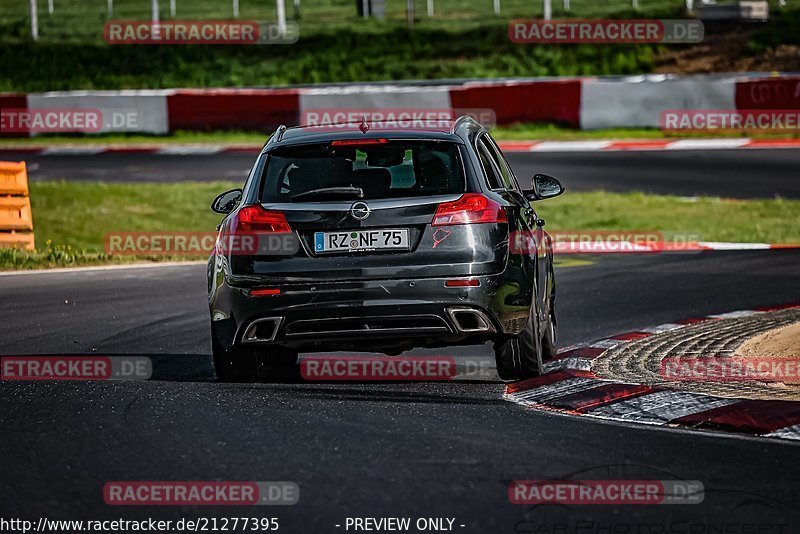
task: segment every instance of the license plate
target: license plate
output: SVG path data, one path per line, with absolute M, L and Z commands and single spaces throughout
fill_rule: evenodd
M 342 252 L 358 252 L 380 250 L 409 250 L 409 244 L 408 229 L 380 229 L 378 230 L 356 230 L 337 232 L 318 232 L 314 234 L 315 249 L 316 253 Z

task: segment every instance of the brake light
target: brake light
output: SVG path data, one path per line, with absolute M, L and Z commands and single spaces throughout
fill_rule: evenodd
M 389 139 L 381 138 L 371 138 L 369 139 L 358 139 L 336 140 L 331 142 L 331 147 L 340 147 L 361 146 L 372 145 L 387 144 Z
M 292 231 L 286 218 L 284 213 L 279 211 L 266 210 L 259 205 L 243 206 L 234 217 L 230 224 L 232 233 L 289 233 Z
M 486 223 L 507 223 L 507 216 L 503 207 L 497 202 L 477 193 L 468 193 L 463 195 L 456 201 L 439 204 L 431 226 L 471 224 Z
M 278 288 L 264 288 L 260 289 L 255 289 L 250 292 L 250 296 L 254 297 L 267 296 L 272 296 L 279 295 L 282 291 Z
M 476 287 L 480 286 L 480 281 L 476 277 L 471 279 L 454 279 L 446 280 L 445 285 L 447 287 Z

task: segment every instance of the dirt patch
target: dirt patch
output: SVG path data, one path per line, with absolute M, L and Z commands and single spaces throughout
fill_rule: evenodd
M 791 325 L 781 328 L 769 331 L 754 337 L 744 342 L 736 351 L 736 355 L 744 357 L 764 357 L 791 358 L 800 359 L 800 321 Z
M 768 356 L 775 360 L 800 353 L 800 306 L 789 309 L 754 313 L 707 321 L 671 330 L 619 345 L 607 351 L 592 361 L 591 368 L 599 377 L 622 382 L 689 391 L 720 397 L 768 400 L 787 400 L 800 401 L 800 384 L 775 381 L 775 375 L 765 377 L 761 367 L 741 365 L 743 357 L 753 362 Z M 784 365 L 785 376 L 796 376 L 793 365 Z M 705 358 L 699 367 L 693 367 L 699 358 Z M 703 375 L 703 369 L 712 369 L 713 373 Z M 770 365 L 767 375 L 774 368 Z M 691 372 L 682 375 L 684 369 Z M 744 367 L 748 372 L 742 375 Z
M 654 72 L 665 74 L 700 74 L 720 72 L 776 71 L 791 72 L 800 70 L 800 47 L 796 45 L 782 44 L 775 48 L 755 53 L 748 49 L 748 42 L 756 33 L 756 29 L 737 29 L 708 35 L 702 43 L 678 48 L 671 48 L 657 57 Z
M 774 387 L 779 388 L 788 394 L 793 395 L 796 399 L 800 399 L 800 383 L 796 372 L 797 366 L 800 362 L 800 321 L 791 325 L 781 328 L 768 331 L 749 339 L 737 348 L 734 356 L 739 357 L 755 365 L 761 362 L 775 362 L 787 372 L 788 380 L 773 382 Z

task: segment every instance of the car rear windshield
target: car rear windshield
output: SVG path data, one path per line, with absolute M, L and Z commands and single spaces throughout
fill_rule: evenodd
M 345 199 L 377 199 L 461 193 L 465 192 L 465 178 L 458 145 L 450 142 L 398 141 L 391 140 L 380 144 L 337 146 L 318 144 L 279 148 L 270 153 L 260 184 L 261 202 L 308 202 Z

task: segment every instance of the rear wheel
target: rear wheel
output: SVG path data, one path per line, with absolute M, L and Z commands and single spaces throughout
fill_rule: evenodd
M 524 330 L 516 336 L 495 340 L 494 347 L 497 371 L 502 380 L 518 380 L 538 376 L 542 373 L 543 364 L 542 359 L 542 346 L 538 328 L 539 326 L 535 316 L 535 309 L 532 308 Z

